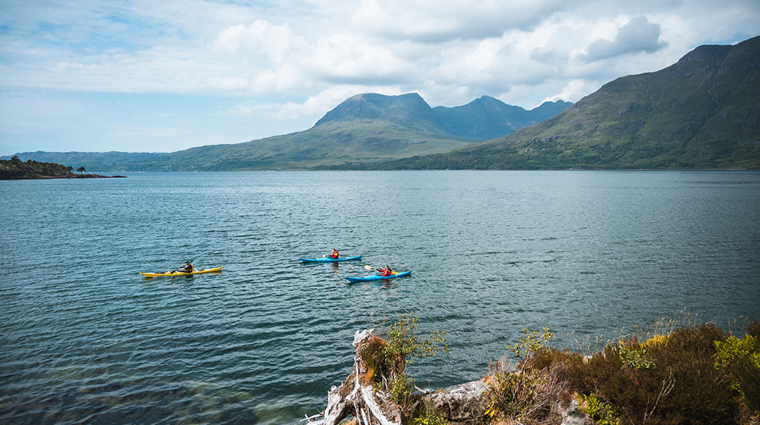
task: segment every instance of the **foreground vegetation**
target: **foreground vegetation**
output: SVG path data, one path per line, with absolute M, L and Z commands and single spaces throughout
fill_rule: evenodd
M 686 321 L 657 322 L 653 331 L 640 330 L 605 343 L 592 354 L 586 353 L 588 347 L 578 350 L 551 348 L 553 336 L 548 327 L 539 332 L 526 331 L 519 343 L 507 347 L 511 355 L 492 365 L 485 379 L 488 384 L 488 408 L 480 421 L 495 424 L 561 424 L 560 410 L 565 409 L 575 401 L 590 421 L 602 425 L 650 424 L 760 424 L 760 322 L 753 320 L 747 326 L 747 333 L 739 336 L 721 329 L 714 324 L 696 324 Z M 386 391 L 404 412 L 408 424 L 443 424 L 447 421 L 430 406 L 423 405 L 421 394 L 415 392 L 414 379 L 406 374 L 406 367 L 412 358 L 429 356 L 448 351 L 443 332 L 435 331 L 427 337 L 421 337 L 416 333 L 417 319 L 410 313 L 391 325 L 385 338 L 373 337 L 372 348 L 361 354 L 369 369 L 367 376 L 378 389 Z
M 422 404 L 419 397 L 414 394 L 415 388 L 415 379 L 407 374 L 407 366 L 413 362 L 415 358 L 431 357 L 439 353 L 445 353 L 449 352 L 444 332 L 437 330 L 432 332 L 427 336 L 421 336 L 417 331 L 417 319 L 412 312 L 407 315 L 401 315 L 398 321 L 390 325 L 387 331 L 381 330 L 379 336 L 373 336 L 368 345 L 361 353 L 362 359 L 368 370 L 364 378 L 373 384 L 375 388 L 389 394 L 391 399 L 397 404 L 406 417 L 412 418 L 412 423 L 419 424 L 446 423 L 439 420 L 431 422 L 431 418 L 440 419 L 431 408 Z
M 491 390 L 491 405 L 486 415 L 493 419 L 509 419 L 525 424 L 554 424 L 560 422 L 556 406 L 558 400 L 567 406 L 574 397 L 584 410 L 597 424 L 716 424 L 757 423 L 760 416 L 760 323 L 755 320 L 749 324 L 746 335 L 741 338 L 727 333 L 713 324 L 682 324 L 673 329 L 648 335 L 632 335 L 606 344 L 602 350 L 587 357 L 574 351 L 551 348 L 548 343 L 553 336 L 546 327 L 540 335 L 526 333 L 519 344 L 509 347 L 517 359 L 516 368 L 503 361 L 496 365 L 488 377 Z

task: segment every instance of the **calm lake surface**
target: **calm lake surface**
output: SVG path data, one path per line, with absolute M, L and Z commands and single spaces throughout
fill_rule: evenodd
M 420 387 L 438 388 L 480 378 L 487 373 L 489 361 L 500 359 L 526 328 L 537 331 L 546 326 L 565 337 L 554 345 L 569 344 L 570 334 L 604 338 L 632 325 L 649 326 L 661 318 L 681 320 L 687 314 L 728 330 L 735 319 L 760 316 L 760 171 L 440 171 L 436 172 L 276 172 L 128 174 L 126 179 L 0 181 L 0 261 L 0 423 L 292 424 L 325 408 L 327 391 L 351 373 L 353 333 L 414 310 L 422 331 L 445 330 L 452 353 L 418 361 L 410 369 Z M 367 275 L 364 265 L 414 271 L 411 277 L 379 283 L 349 284 L 345 277 Z M 221 274 L 145 279 L 138 272 L 172 270 L 191 258 L 197 268 L 225 266 Z M 335 247 L 344 255 L 365 255 L 361 262 L 302 265 L 298 257 L 322 257 Z

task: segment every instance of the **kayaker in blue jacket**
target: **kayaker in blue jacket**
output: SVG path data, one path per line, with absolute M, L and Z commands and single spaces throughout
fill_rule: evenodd
M 192 263 L 191 265 L 189 261 L 186 261 L 184 265 L 185 266 L 180 267 L 178 271 L 186 273 L 190 273 L 194 270 L 193 269 Z

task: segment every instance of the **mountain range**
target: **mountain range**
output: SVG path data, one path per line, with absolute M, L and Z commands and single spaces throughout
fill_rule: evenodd
M 393 96 L 369 93 L 356 95 L 346 100 L 323 116 L 312 128 L 305 131 L 236 144 L 202 146 L 172 153 L 74 152 L 30 152 L 17 154 L 22 161 L 33 160 L 65 164 L 100 172 L 125 171 L 171 171 L 309 169 L 325 167 L 342 167 L 352 163 L 373 164 L 397 159 L 442 152 L 508 134 L 520 127 L 537 123 L 570 107 L 571 103 L 562 101 L 545 103 L 530 111 L 484 96 L 466 105 L 452 108 L 440 107 L 432 108 L 416 93 Z
M 707 45 L 696 48 L 673 65 L 656 72 L 623 77 L 610 82 L 559 115 L 529 127 L 522 128 L 506 136 L 443 153 L 400 160 L 374 168 L 391 169 L 601 169 L 703 169 L 760 168 L 760 37 L 755 37 L 733 46 Z
M 237 144 L 204 146 L 167 154 L 108 152 L 104 153 L 58 152 L 18 153 L 20 159 L 61 163 L 94 171 L 251 170 L 293 169 L 688 169 L 760 168 L 760 36 L 734 45 L 701 45 L 672 65 L 659 71 L 617 78 L 576 103 L 548 102 L 530 111 L 484 96 L 458 108 L 431 107 L 416 93 L 393 96 L 362 94 L 351 97 L 329 112 L 309 130 Z

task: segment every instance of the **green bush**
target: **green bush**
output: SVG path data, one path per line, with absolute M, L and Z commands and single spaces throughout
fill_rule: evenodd
M 411 421 L 412 425 L 446 425 L 450 423 L 443 417 L 442 417 L 434 407 L 426 404 L 422 406 Z
M 540 336 L 536 330 L 531 333 L 527 328 L 522 328 L 525 335 L 520 337 L 520 343 L 507 346 L 509 352 L 514 353 L 516 357 L 524 361 L 530 358 L 534 354 L 544 348 L 549 344 L 549 341 L 554 335 L 548 326 L 542 330 Z
M 620 344 L 618 348 L 619 355 L 626 366 L 635 370 L 655 368 L 655 364 L 653 361 L 647 358 L 647 352 L 645 348 L 634 349 L 630 349 L 624 344 Z
M 414 315 L 413 311 L 406 315 L 400 315 L 398 321 L 391 324 L 386 332 L 388 338 L 373 337 L 362 352 L 362 358 L 368 370 L 366 376 L 367 380 L 373 382 L 379 387 L 384 387 L 391 397 L 407 415 L 414 413 L 416 399 L 413 395 L 415 379 L 407 375 L 406 368 L 416 358 L 435 356 L 437 353 L 449 353 L 445 332 L 437 330 L 433 331 L 426 337 L 419 335 L 417 328 L 418 319 Z
M 582 396 L 585 406 L 584 411 L 599 425 L 619 425 L 619 419 L 618 421 L 619 410 L 599 399 L 596 393 L 591 394 Z
M 569 404 L 570 395 L 567 389 L 569 378 L 565 364 L 558 360 L 566 354 L 548 347 L 549 340 L 554 336 L 546 326 L 540 334 L 523 329 L 525 336 L 521 337 L 519 343 L 506 346 L 519 360 L 514 371 L 511 363 L 503 360 L 493 365 L 488 377 L 490 404 L 485 414 L 491 418 L 499 417 L 518 421 L 526 421 L 530 423 L 553 423 L 560 419 L 556 400 L 562 400 Z
M 760 340 L 752 335 L 745 335 L 742 340 L 732 336 L 723 341 L 715 341 L 716 355 L 715 353 L 716 369 L 724 371 L 730 376 L 731 388 L 738 392 L 749 409 L 756 415 L 760 415 Z
M 399 405 L 404 412 L 408 413 L 412 411 L 416 400 L 412 396 L 415 388 L 414 384 L 415 382 L 414 378 L 410 377 L 407 374 L 403 373 L 391 376 L 388 383 L 389 385 L 388 391 L 391 399 Z
M 390 365 L 392 373 L 400 374 L 404 372 L 407 365 L 412 363 L 414 358 L 420 358 L 434 356 L 438 353 L 447 353 L 449 352 L 445 336 L 446 332 L 436 330 L 430 333 L 429 337 L 421 337 L 417 331 L 417 324 L 418 320 L 411 311 L 408 315 L 400 315 L 398 321 L 390 325 L 387 332 L 388 340 L 387 338 L 388 346 L 384 348 L 384 354 Z M 444 345 L 437 348 L 436 343 Z

